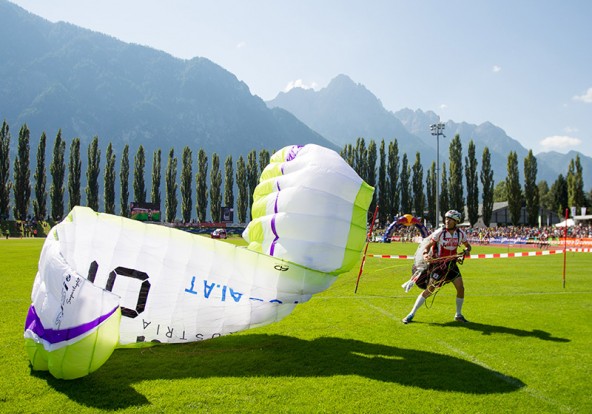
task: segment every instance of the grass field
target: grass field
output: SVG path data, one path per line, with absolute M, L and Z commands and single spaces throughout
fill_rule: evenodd
M 470 324 L 453 323 L 455 290 L 451 285 L 441 290 L 429 308 L 421 308 L 410 326 L 401 323 L 420 290 L 416 288 L 406 295 L 400 285 L 409 278 L 411 260 L 368 258 L 356 293 L 357 269 L 341 276 L 331 288 L 298 307 L 291 315 L 279 323 L 229 336 L 198 343 L 116 351 L 102 368 L 87 377 L 72 381 L 57 380 L 46 373 L 31 372 L 23 345 L 23 327 L 43 239 L 1 239 L 0 244 L 1 317 L 0 322 L 0 413 L 25 412 L 170 412 L 241 413 L 246 412 L 349 413 L 592 413 L 592 253 L 567 253 L 566 287 L 562 285 L 563 255 L 498 259 L 467 260 L 461 268 L 467 289 L 464 312 Z M 368 254 L 413 254 L 415 244 L 370 244 Z M 473 253 L 508 252 L 508 248 L 474 246 Z

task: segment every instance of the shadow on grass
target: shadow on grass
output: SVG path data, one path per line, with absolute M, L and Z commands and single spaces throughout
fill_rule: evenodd
M 441 354 L 369 343 L 357 340 L 326 337 L 308 341 L 288 336 L 255 334 L 228 336 L 193 344 L 160 346 L 142 350 L 136 349 L 116 350 L 108 362 L 96 372 L 86 377 L 72 381 L 57 380 L 46 373 L 34 373 L 37 377 L 45 378 L 50 386 L 82 405 L 109 410 L 150 404 L 148 399 L 134 389 L 133 384 L 144 381 L 195 378 L 199 379 L 233 377 L 238 378 L 261 377 L 325 377 L 341 375 L 356 375 L 383 382 L 394 383 L 429 390 L 478 394 L 509 393 L 526 386 L 519 380 L 502 374 L 465 360 Z
M 540 330 L 536 330 L 528 331 L 500 326 L 483 324 L 470 322 L 471 323 L 461 323 L 453 321 L 445 323 L 430 323 L 430 325 L 436 326 L 447 327 L 464 328 L 481 332 L 485 335 L 498 334 L 508 334 L 520 337 L 531 337 L 549 341 L 560 342 L 570 342 L 570 339 L 554 337 L 548 332 Z

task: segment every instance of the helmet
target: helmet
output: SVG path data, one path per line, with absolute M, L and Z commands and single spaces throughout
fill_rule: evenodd
M 450 210 L 445 214 L 445 218 L 450 218 L 454 220 L 458 223 L 461 221 L 461 213 L 455 210 Z

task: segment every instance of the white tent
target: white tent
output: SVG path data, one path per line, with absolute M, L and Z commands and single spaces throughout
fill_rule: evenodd
M 584 224 L 584 225 L 588 224 L 592 224 L 592 215 L 588 214 L 589 215 L 577 215 L 573 217 L 576 224 Z
M 574 225 L 575 224 L 573 219 L 568 219 L 556 224 L 555 223 L 555 227 L 573 227 Z

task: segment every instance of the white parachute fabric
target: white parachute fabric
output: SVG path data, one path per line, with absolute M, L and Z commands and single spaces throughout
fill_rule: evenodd
M 406 293 L 410 291 L 421 274 L 427 269 L 429 264 L 424 258 L 423 253 L 430 241 L 430 237 L 426 237 L 419 243 L 414 256 L 414 263 L 412 266 L 412 274 L 409 280 L 400 286 L 405 290 Z
M 365 241 L 367 212 L 374 190 L 360 178 L 354 170 L 334 151 L 315 145 L 310 144 L 303 147 L 297 146 L 286 147 L 272 156 L 269 164 L 262 173 L 260 182 L 255 191 L 252 212 L 253 219 L 242 235 L 249 243 L 250 249 L 288 260 L 316 270 L 338 274 L 348 270 L 358 261 Z
M 49 370 L 55 377 L 70 379 L 83 376 L 99 368 L 117 347 L 139 347 L 162 343 L 183 343 L 213 338 L 277 321 L 289 314 L 298 303 L 306 302 L 315 293 L 326 290 L 336 277 L 224 242 L 157 225 L 149 225 L 116 216 L 97 213 L 86 207 L 75 207 L 65 220 L 52 229 L 53 237 L 47 239 L 40 260 L 25 328 L 25 345 L 34 369 Z
M 44 328 L 41 336 L 36 334 L 36 329 L 30 329 L 26 331 L 25 336 L 41 342 L 47 350 L 51 351 L 73 343 L 90 334 L 91 329 L 85 329 L 85 324 L 89 327 L 95 327 L 117 312 L 119 305 L 119 296 L 96 286 L 80 275 L 67 264 L 60 251 L 59 242 L 54 238 L 55 232 L 48 236 L 41 253 L 39 273 L 35 279 L 32 294 L 31 319 L 33 324 L 41 324 Z
M 94 212 L 88 208 L 76 207 L 65 221 L 55 228 L 64 258 L 79 274 L 85 275 L 93 284 L 117 295 L 123 316 L 120 329 L 120 346 L 131 345 L 142 342 L 183 342 L 210 338 L 273 322 L 288 314 L 297 303 L 305 302 L 314 294 L 327 288 L 334 280 L 333 276 L 305 269 L 297 265 L 263 255 L 226 243 L 161 226 L 149 225 L 119 217 Z M 42 260 L 40 267 L 46 266 Z
M 290 313 L 297 304 L 305 302 L 313 295 L 328 288 L 339 273 L 346 271 L 352 260 L 360 258 L 365 238 L 365 220 L 373 189 L 364 183 L 342 159 L 340 167 L 326 170 L 302 167 L 295 175 L 310 186 L 297 186 L 281 181 L 287 190 L 274 206 L 275 237 L 282 235 L 280 242 L 275 244 L 281 255 L 273 255 L 163 226 L 148 224 L 107 214 L 97 213 L 86 207 L 75 207 L 66 218 L 52 229 L 42 251 L 32 293 L 32 300 L 25 326 L 25 345 L 34 370 L 48 370 L 57 378 L 78 378 L 96 370 L 106 361 L 116 347 L 141 347 L 159 343 L 182 343 L 213 338 L 278 321 Z M 345 190 L 337 203 L 333 200 L 335 191 L 328 198 L 323 187 L 314 186 L 319 180 L 331 183 L 331 187 L 348 189 L 357 181 L 358 191 Z M 317 250 L 324 250 L 334 257 L 329 267 L 325 267 Z M 328 153 L 324 148 L 305 146 L 306 151 Z M 283 238 L 284 234 L 299 235 L 298 239 Z M 334 230 L 331 238 L 322 233 Z M 262 225 L 256 224 L 250 228 L 264 229 Z M 308 221 L 313 220 L 315 224 L 307 229 Z M 323 206 L 321 200 L 332 200 Z M 343 251 L 336 252 L 336 245 Z
M 419 243 L 414 256 L 414 261 L 413 268 L 414 272 L 418 271 L 420 272 L 426 269 L 429 264 L 422 253 L 426 250 L 426 246 L 430 243 L 431 239 L 430 237 L 426 237 Z

